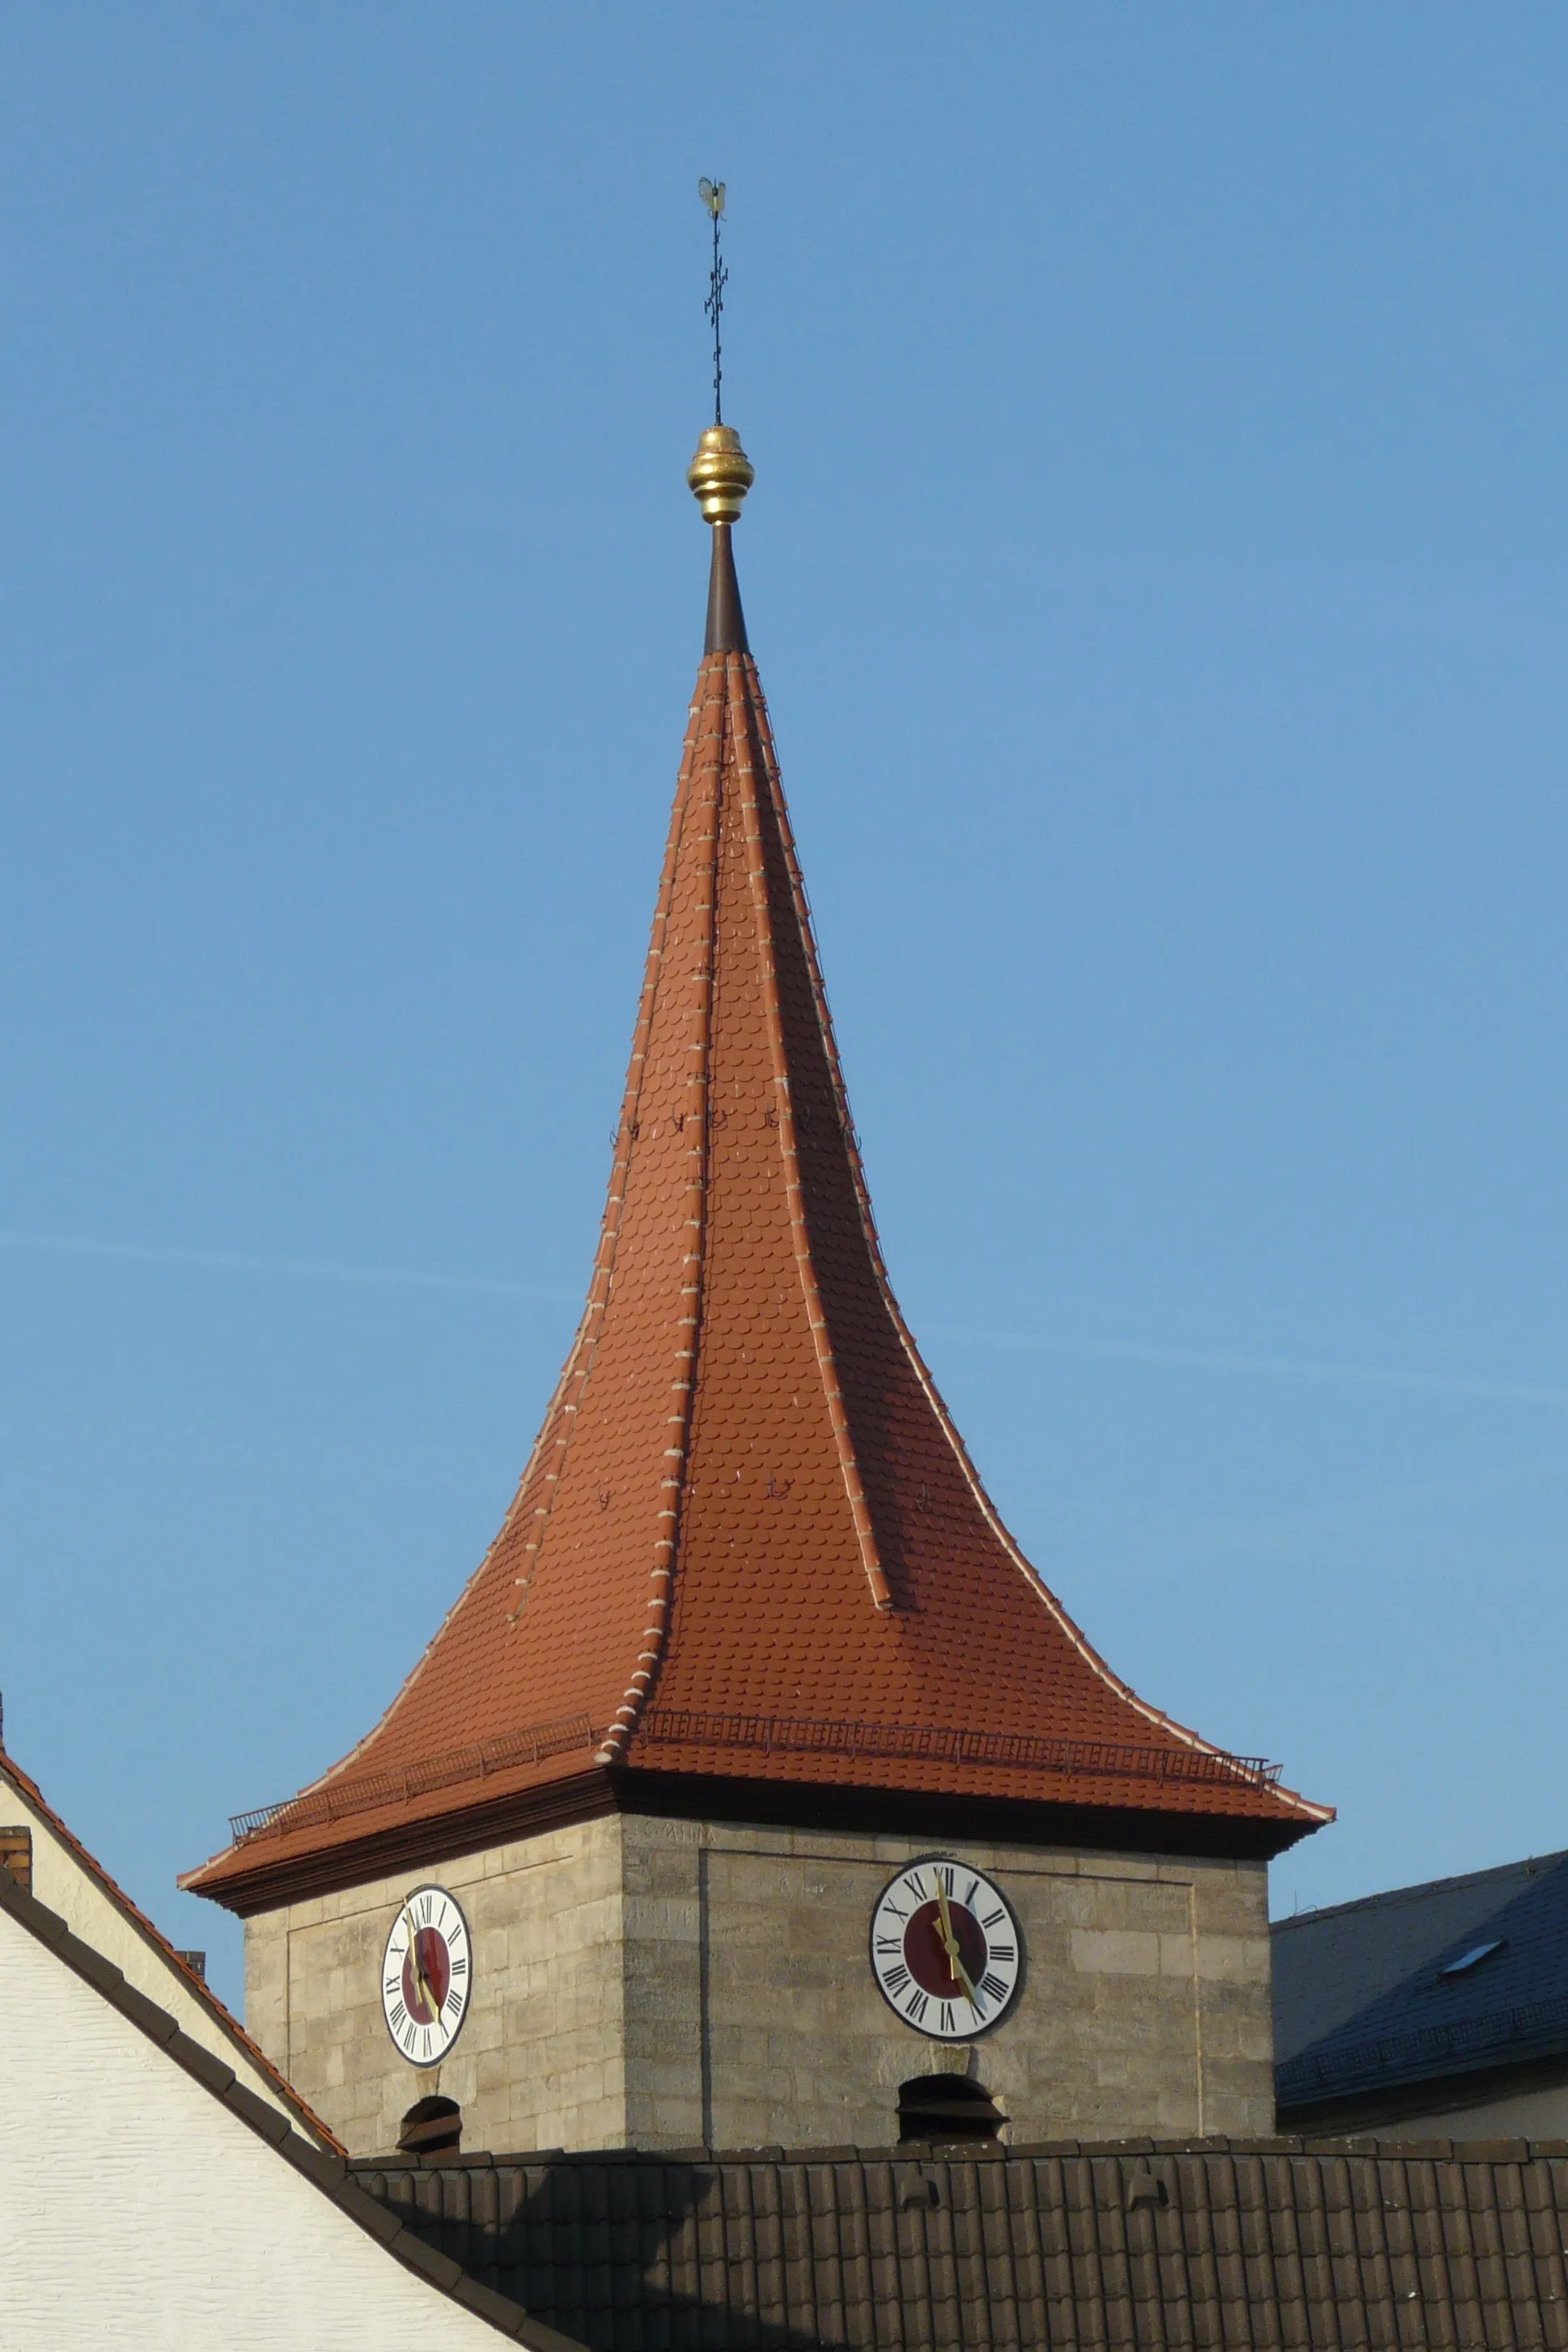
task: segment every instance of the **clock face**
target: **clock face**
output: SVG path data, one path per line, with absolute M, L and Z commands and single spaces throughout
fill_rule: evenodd
M 386 1940 L 382 1970 L 382 2000 L 388 2030 L 402 2056 L 416 2066 L 437 2063 L 451 2047 L 465 2018 L 471 1990 L 472 1953 L 467 1921 L 454 1898 L 439 1886 L 425 1885 L 408 1894 L 395 1916 Z
M 997 2022 L 1015 1999 L 1021 1972 L 1021 1937 L 1011 1907 L 993 1881 L 959 1861 L 939 1856 L 908 1865 L 885 1887 L 872 1913 L 870 1960 L 879 1989 L 903 2021 L 931 2037 L 947 2041 L 967 2040 Z

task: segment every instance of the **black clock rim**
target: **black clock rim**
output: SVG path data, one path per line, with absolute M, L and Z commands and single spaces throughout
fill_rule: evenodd
M 457 2027 L 437 2057 L 424 2061 L 410 2058 L 399 2044 L 387 2015 L 384 1989 L 386 1956 L 395 1928 L 389 1928 L 383 1948 L 383 1959 L 378 1976 L 384 2023 L 399 2058 L 416 2071 L 428 2071 L 444 2063 L 459 2039 L 471 2008 L 474 1971 L 472 1927 L 462 1905 L 451 1891 L 436 1882 L 424 1882 L 400 1897 L 399 1913 L 407 1908 L 420 1894 L 435 1893 L 453 1906 L 461 1920 L 469 1954 L 468 1990 Z
M 985 2039 L 1009 2019 L 1023 1989 L 1026 1969 L 1025 1946 L 1018 1916 L 1004 1888 L 980 1866 L 963 1863 L 950 1850 L 935 1849 L 907 1857 L 883 1883 L 871 1904 L 867 1933 L 867 1959 L 872 1980 L 888 2008 L 906 2029 L 943 2047 L 954 2047 Z M 969 1870 L 993 1890 L 1003 1904 L 1014 1930 L 1018 1969 L 1006 2001 L 997 2014 L 966 2034 L 951 2036 L 931 2032 L 905 2016 L 884 1988 L 877 1969 L 874 1938 L 877 1915 L 888 1893 L 910 1869 L 945 1862 Z

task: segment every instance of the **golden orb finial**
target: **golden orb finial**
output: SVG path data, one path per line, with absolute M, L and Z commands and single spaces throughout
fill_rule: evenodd
M 733 427 L 717 423 L 701 433 L 696 453 L 687 471 L 687 480 L 707 522 L 731 524 L 738 520 L 744 497 L 754 480 L 754 471 L 742 448 L 738 434 Z

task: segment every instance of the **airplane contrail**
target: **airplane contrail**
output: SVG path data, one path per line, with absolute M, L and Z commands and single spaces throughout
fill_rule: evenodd
M 0 1228 L 0 1248 L 62 1255 L 75 1255 L 200 1270 L 272 1274 L 293 1277 L 381 1286 L 397 1286 L 550 1301 L 571 1300 L 578 1294 L 563 1288 L 489 1276 L 476 1276 L 310 1259 L 192 1248 L 174 1245 L 128 1244 L 79 1235 L 33 1234 Z
M 1399 1368 L 1191 1348 L 1160 1343 L 1100 1341 L 944 1325 L 927 1327 L 962 1343 L 1223 1373 L 1351 1384 L 1480 1399 L 1560 1406 L 1568 1405 L 1568 1386 L 1499 1380 Z
M 970 1345 L 1215 1373 L 1375 1387 L 1405 1391 L 1554 1406 L 1568 1406 L 1568 1386 L 1238 1351 L 1199 1349 L 1166 1343 L 1100 1340 L 932 1323 L 932 1335 Z M 0 1249 L 88 1256 L 198 1270 L 279 1275 L 288 1277 L 558 1303 L 576 1300 L 574 1290 L 494 1276 L 468 1276 L 298 1257 L 110 1241 L 89 1236 L 0 1230 Z

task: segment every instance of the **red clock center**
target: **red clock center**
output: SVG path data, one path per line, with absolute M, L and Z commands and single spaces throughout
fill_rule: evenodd
M 421 2025 L 434 2025 L 441 2014 L 451 1982 L 450 1955 L 444 1937 L 431 1927 L 419 1928 L 404 1959 L 401 1987 L 404 2003 L 409 2016 Z M 418 1980 L 414 1970 L 416 1957 L 418 1964 Z M 420 1980 L 428 1998 L 422 1997 Z
M 943 1936 L 941 1908 L 936 1901 L 928 1901 L 914 1911 L 903 1932 L 903 1958 L 914 1980 L 928 1993 L 945 2000 L 965 1993 L 965 1987 Z M 962 1903 L 949 1900 L 948 1913 L 952 1939 L 957 1949 L 957 1960 L 973 1985 L 977 1985 L 989 1966 L 986 1937 L 974 1915 Z

